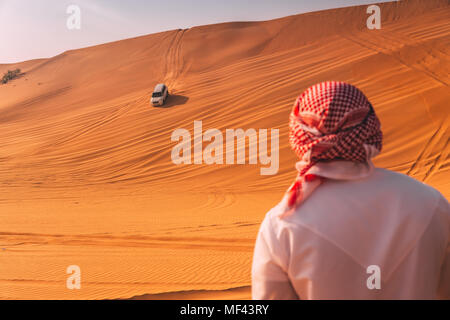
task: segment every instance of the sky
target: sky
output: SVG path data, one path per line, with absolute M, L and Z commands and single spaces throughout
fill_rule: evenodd
M 32 59 L 52 57 L 65 51 L 89 46 L 163 31 L 229 21 L 256 21 L 273 19 L 290 15 L 338 7 L 385 2 L 381 0 L 221 0 L 106 0 L 0 0 L 0 64 L 18 62 Z M 66 13 L 70 5 L 76 5 L 80 10 L 80 29 L 69 29 L 66 24 L 72 13 Z

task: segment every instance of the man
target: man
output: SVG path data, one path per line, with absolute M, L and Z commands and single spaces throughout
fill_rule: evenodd
M 309 88 L 297 99 L 290 117 L 290 143 L 300 160 L 296 165 L 298 176 L 280 203 L 268 212 L 261 226 L 255 247 L 252 271 L 252 294 L 254 299 L 421 299 L 450 298 L 450 206 L 447 200 L 433 188 L 402 174 L 374 167 L 371 161 L 382 149 L 382 135 L 379 121 L 372 106 L 363 93 L 354 86 L 341 82 L 324 82 Z

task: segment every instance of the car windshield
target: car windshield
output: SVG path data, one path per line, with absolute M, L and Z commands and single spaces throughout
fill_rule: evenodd
M 153 92 L 152 97 L 161 97 L 162 95 L 162 93 L 160 92 Z

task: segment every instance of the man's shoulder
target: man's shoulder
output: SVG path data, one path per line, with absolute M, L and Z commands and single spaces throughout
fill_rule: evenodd
M 389 179 L 395 181 L 412 184 L 418 185 L 422 185 L 428 187 L 428 186 L 421 181 L 414 178 L 406 174 L 399 172 L 383 168 L 377 167 L 374 170 L 374 176 L 380 178 L 385 179 Z
M 430 197 L 436 199 L 436 202 L 442 196 L 438 190 L 427 184 L 421 181 L 406 174 L 381 168 L 375 168 L 374 172 L 373 179 L 384 186 L 384 188 L 389 188 L 394 189 L 399 193 L 410 195 L 420 195 L 423 197 Z

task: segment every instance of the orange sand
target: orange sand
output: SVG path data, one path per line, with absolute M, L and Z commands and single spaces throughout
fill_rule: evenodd
M 354 7 L 303 14 L 265 22 L 226 23 L 165 32 L 63 53 L 53 58 L 0 66 L 0 74 L 17 66 L 27 74 L 5 85 L 0 85 L 0 299 L 110 299 L 131 297 L 157 299 L 249 298 L 251 257 L 258 226 L 266 211 L 276 204 L 294 177 L 295 156 L 289 149 L 287 138 L 288 114 L 297 95 L 314 83 L 326 80 L 344 80 L 359 86 L 372 102 L 382 122 L 385 138 L 383 154 L 376 158 L 376 165 L 408 174 L 435 187 L 450 199 L 449 117 L 450 47 L 450 8 L 446 0 L 409 1 L 381 4 L 382 30 L 366 29 L 366 6 Z M 171 132 L 177 128 L 193 130 L 193 120 L 203 120 L 203 128 L 280 128 L 280 170 L 276 176 L 260 176 L 260 165 L 174 165 L 171 161 Z M 172 96 L 164 109 L 149 106 L 149 96 L 155 84 L 163 81 L 168 83 Z M 82 290 L 66 290 L 66 268 L 70 265 L 81 266 Z

